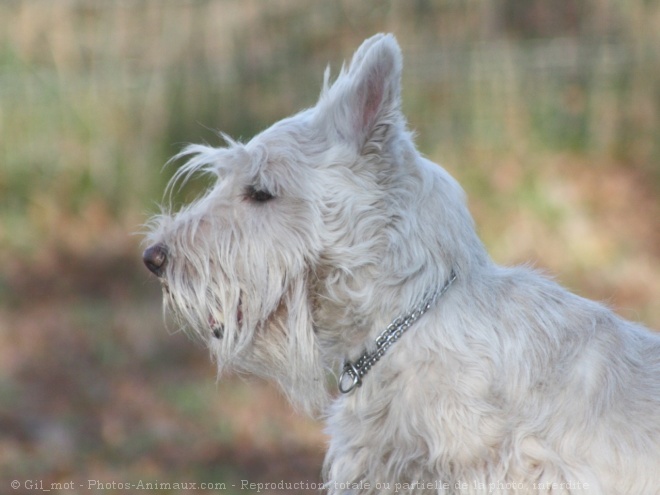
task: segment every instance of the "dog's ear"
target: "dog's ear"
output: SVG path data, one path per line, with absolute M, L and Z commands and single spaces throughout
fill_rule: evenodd
M 392 34 L 380 34 L 366 40 L 356 52 L 347 71 L 344 69 L 333 85 L 325 90 L 319 103 L 321 113 L 326 117 L 330 114 L 330 123 L 341 138 L 355 144 L 361 152 L 371 140 L 383 140 L 388 128 L 402 119 L 400 108 L 400 84 L 402 68 L 402 56 L 398 43 Z

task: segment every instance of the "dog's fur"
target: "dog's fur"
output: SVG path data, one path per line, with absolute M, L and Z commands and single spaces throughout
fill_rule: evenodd
M 460 187 L 442 168 L 419 155 L 400 109 L 401 52 L 393 35 L 378 35 L 366 40 L 332 85 L 327 71 L 318 105 L 279 122 L 244 145 L 230 140 L 225 148 L 190 146 L 179 155 L 190 158 L 173 182 L 199 172 L 217 177 L 213 187 L 201 198 L 175 214 L 165 212 L 151 219 L 148 240 L 161 256 L 151 267 L 163 281 L 165 305 L 209 345 L 220 369 L 244 371 L 276 380 L 292 402 L 308 412 L 323 411 L 331 439 L 324 469 L 329 494 L 406 493 L 570 493 L 651 495 L 660 493 L 660 338 L 639 325 L 620 319 L 604 306 L 576 296 L 531 269 L 496 267 L 477 236 Z M 375 339 L 395 317 L 410 310 L 428 290 L 444 286 L 452 271 L 458 276 L 444 295 L 399 339 L 364 378 L 362 386 L 330 400 L 327 372 L 375 347 Z

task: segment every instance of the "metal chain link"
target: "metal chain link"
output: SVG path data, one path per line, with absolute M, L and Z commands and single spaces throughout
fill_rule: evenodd
M 363 378 L 366 374 L 374 365 L 401 336 L 414 323 L 426 312 L 427 312 L 439 297 L 446 292 L 446 291 L 456 278 L 456 274 L 452 271 L 449 278 L 443 287 L 434 291 L 408 313 L 393 320 L 381 334 L 376 339 L 376 350 L 370 354 L 367 350 L 355 363 L 346 360 L 338 382 L 338 388 L 341 393 L 347 393 L 353 390 L 356 386 L 360 386 Z M 345 386 L 345 382 L 348 377 L 351 381 Z

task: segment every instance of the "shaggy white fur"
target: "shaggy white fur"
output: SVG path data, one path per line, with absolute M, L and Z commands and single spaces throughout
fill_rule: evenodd
M 324 471 L 329 494 L 410 493 L 651 495 L 660 493 L 660 338 L 638 325 L 620 319 L 604 306 L 576 296 L 531 269 L 496 267 L 478 239 L 460 187 L 444 170 L 418 154 L 400 109 L 401 52 L 393 35 L 378 35 L 366 40 L 332 85 L 327 71 L 318 105 L 279 122 L 245 144 L 229 141 L 225 149 L 191 145 L 177 157 L 190 157 L 174 181 L 202 172 L 217 177 L 214 186 L 201 198 L 175 214 L 166 211 L 151 220 L 144 260 L 163 283 L 165 305 L 208 344 L 221 370 L 230 369 L 252 373 L 276 380 L 294 404 L 311 413 L 324 413 L 331 438 Z M 343 363 L 375 349 L 375 339 L 393 319 L 418 304 L 425 293 L 443 286 L 454 271 L 455 283 L 397 340 L 351 393 L 332 398 L 326 383 L 327 370 L 339 373 Z

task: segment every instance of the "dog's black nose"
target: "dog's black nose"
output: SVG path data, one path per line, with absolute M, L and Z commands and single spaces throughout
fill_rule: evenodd
M 143 261 L 145 265 L 151 272 L 160 277 L 167 262 L 167 248 L 162 244 L 158 243 L 145 249 L 143 253 Z

